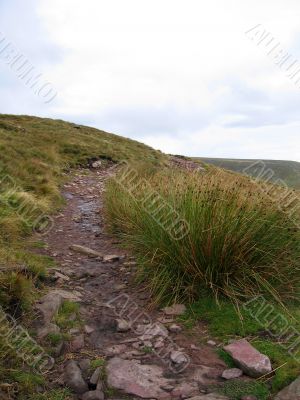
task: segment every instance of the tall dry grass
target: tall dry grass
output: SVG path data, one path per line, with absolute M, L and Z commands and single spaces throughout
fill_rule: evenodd
M 147 177 L 147 185 L 141 177 L 135 178 L 135 186 L 132 181 L 120 185 L 118 179 L 112 179 L 107 188 L 106 199 L 106 213 L 109 228 L 121 237 L 125 245 L 131 249 L 139 261 L 139 277 L 145 281 L 157 301 L 164 301 L 188 299 L 195 300 L 209 293 L 216 297 L 227 296 L 235 301 L 261 293 L 272 297 L 279 301 L 286 299 L 298 299 L 300 278 L 299 264 L 300 258 L 300 238 L 299 231 L 288 217 L 264 191 L 264 187 L 245 177 L 215 169 L 203 174 L 180 171 L 171 171 L 166 169 Z M 149 185 L 189 223 L 189 233 L 180 240 L 175 240 L 170 233 L 159 224 L 147 205 L 147 195 Z M 133 184 L 134 190 L 128 190 Z

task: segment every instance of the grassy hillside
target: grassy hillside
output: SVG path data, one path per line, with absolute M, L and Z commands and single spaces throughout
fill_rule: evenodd
M 273 171 L 272 181 L 274 182 L 279 179 L 284 181 L 288 186 L 298 189 L 300 189 L 300 163 L 293 161 L 267 160 L 234 159 L 212 158 L 202 158 L 200 157 L 195 159 L 197 159 L 209 164 L 212 164 L 219 167 L 237 172 L 242 173 L 246 170 L 249 175 L 256 177 L 258 172 L 255 167 L 250 168 L 254 164 L 262 161 L 265 166 L 264 173 L 265 171 L 265 177 L 269 177 L 270 172 L 266 172 L 269 170 Z M 263 165 L 261 162 L 259 165 Z
M 50 214 L 61 205 L 61 200 L 59 188 L 64 179 L 64 172 L 75 166 L 87 166 L 89 159 L 94 158 L 117 161 L 128 160 L 138 163 L 145 163 L 149 166 L 161 165 L 167 158 L 162 154 L 141 143 L 95 129 L 62 121 L 25 116 L 0 115 L 0 262 L 2 269 L 24 263 L 29 265 L 36 273 L 43 269 L 38 260 L 24 252 L 22 245 L 27 236 L 33 231 L 48 227 L 46 215 Z M 20 287 L 24 282 L 14 275 L 8 282 L 2 282 L 0 289 L 0 303 L 10 305 L 22 298 L 24 307 L 26 302 Z M 0 274 L 0 280 L 5 278 Z
M 95 129 L 62 121 L 25 116 L 0 115 L 0 305 L 5 311 L 19 319 L 22 325 L 26 327 L 31 318 L 30 308 L 32 303 L 38 294 L 38 289 L 42 288 L 47 277 L 47 268 L 54 265 L 50 258 L 36 254 L 34 249 L 39 246 L 42 239 L 34 238 L 30 233 L 47 229 L 47 225 L 51 219 L 51 214 L 61 207 L 63 203 L 60 193 L 60 185 L 69 178 L 66 173 L 74 167 L 83 166 L 87 167 L 89 159 L 102 159 L 102 162 L 129 160 L 134 163 L 145 163 L 149 169 L 165 162 L 166 156 L 141 143 Z M 7 346 L 2 346 L 2 338 L 0 336 L 0 384 L 19 382 L 19 398 L 28 399 L 27 395 L 36 391 L 36 386 L 43 384 L 43 377 L 25 369 L 20 358 L 16 357 L 13 350 L 7 353 Z

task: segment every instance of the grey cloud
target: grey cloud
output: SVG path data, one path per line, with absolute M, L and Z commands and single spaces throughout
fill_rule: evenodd
M 168 133 L 175 137 L 185 133 L 204 128 L 210 123 L 210 118 L 202 109 L 181 110 L 171 106 L 170 107 L 156 108 L 151 107 L 147 108 L 136 107 L 116 109 L 112 109 L 101 113 L 89 121 L 94 125 L 96 124 L 103 129 L 116 132 L 128 136 L 136 138 L 150 134 L 154 135 L 157 134 Z

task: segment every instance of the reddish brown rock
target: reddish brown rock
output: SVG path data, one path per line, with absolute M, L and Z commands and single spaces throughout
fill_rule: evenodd
M 241 339 L 230 344 L 224 347 L 224 350 L 229 354 L 230 354 L 234 361 L 241 370 L 246 374 L 252 377 L 257 378 L 262 376 L 272 371 L 271 363 L 268 357 L 262 354 L 258 351 L 245 339 Z
M 84 336 L 83 334 L 79 334 L 71 343 L 71 351 L 77 351 L 81 350 L 84 346 L 85 345 L 84 340 Z
M 195 382 L 182 382 L 180 385 L 176 386 L 172 392 L 172 398 L 177 398 L 179 397 L 184 399 L 189 397 L 197 395 L 199 392 L 199 388 L 197 383 Z
M 186 306 L 183 304 L 173 304 L 172 306 L 166 307 L 163 310 L 166 315 L 177 316 L 182 315 L 184 314 L 186 310 Z
M 41 313 L 42 314 L 44 323 L 49 323 L 52 319 L 59 309 L 61 305 L 63 300 L 62 296 L 61 296 L 53 291 L 51 292 L 50 292 L 39 300 L 39 304 L 36 305 L 36 307 Z
M 66 385 L 76 393 L 81 394 L 82 394 L 88 391 L 88 386 L 84 380 L 80 369 L 76 362 L 73 360 L 71 360 L 66 364 L 64 376 L 64 381 Z
M 87 392 L 82 396 L 82 400 L 104 400 L 104 395 L 102 391 L 96 390 L 95 391 L 91 391 Z
M 243 371 L 237 368 L 232 368 L 224 370 L 222 374 L 222 378 L 226 379 L 227 380 L 234 379 L 238 378 L 243 375 Z

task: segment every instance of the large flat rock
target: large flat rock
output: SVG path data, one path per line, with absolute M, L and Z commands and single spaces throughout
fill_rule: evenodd
M 224 350 L 231 355 L 234 361 L 240 368 L 243 372 L 252 377 L 257 378 L 262 376 L 272 371 L 271 363 L 269 358 L 258 351 L 245 339 L 241 339 L 230 344 L 224 347 Z
M 142 365 L 136 360 L 126 360 L 116 357 L 108 361 L 106 370 L 107 374 L 107 380 L 108 386 L 139 397 L 147 399 L 170 399 L 170 394 L 161 388 L 166 387 L 170 385 L 170 380 L 163 377 L 163 370 L 161 367 L 154 365 Z
M 43 317 L 43 322 L 45 323 L 49 323 L 58 311 L 62 303 L 63 299 L 63 297 L 59 294 L 54 291 L 51 291 L 40 299 L 38 304 L 36 304 L 36 309 L 38 309 L 41 313 Z
M 76 393 L 81 394 L 82 394 L 88 391 L 88 387 L 87 383 L 83 379 L 81 370 L 78 365 L 74 360 L 70 360 L 66 365 L 65 367 L 64 376 L 64 381 L 66 385 Z

